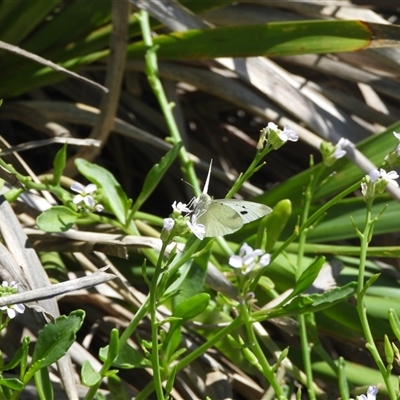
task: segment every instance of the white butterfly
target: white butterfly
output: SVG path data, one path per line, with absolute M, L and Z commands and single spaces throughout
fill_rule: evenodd
M 237 231 L 245 224 L 261 218 L 270 213 L 272 209 L 265 205 L 253 202 L 233 199 L 213 199 L 207 194 L 211 172 L 212 162 L 211 160 L 207 177 L 202 194 L 194 200 L 194 213 L 192 219 L 192 223 L 203 224 L 205 227 L 205 237 L 214 237 L 227 235 Z

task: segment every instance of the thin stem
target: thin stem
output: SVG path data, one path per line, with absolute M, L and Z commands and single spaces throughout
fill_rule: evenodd
M 244 173 L 240 175 L 230 190 L 225 197 L 228 198 L 232 198 L 246 181 L 259 169 L 266 163 L 259 165 L 259 164 L 266 155 L 274 149 L 267 145 L 261 152 L 257 152 L 252 162 Z
M 157 319 L 157 291 L 159 282 L 162 272 L 162 262 L 163 256 L 167 246 L 167 242 L 163 242 L 163 244 L 157 264 L 155 270 L 150 287 L 149 299 L 150 307 L 151 324 L 152 344 L 151 356 L 153 375 L 153 379 L 158 400 L 164 399 L 164 395 L 163 391 L 162 382 L 159 354 L 159 350 L 158 333 L 159 325 Z
M 267 360 L 263 351 L 260 346 L 257 338 L 255 334 L 252 320 L 246 305 L 242 305 L 239 309 L 241 315 L 244 321 L 251 346 L 251 350 L 255 355 L 265 377 L 271 385 L 278 399 L 286 399 L 286 397 L 279 382 L 277 381 L 274 369 L 269 364 Z
M 299 235 L 302 232 L 310 226 L 322 216 L 328 209 L 334 205 L 340 200 L 356 190 L 356 189 L 360 187 L 360 182 L 357 182 L 342 192 L 337 195 L 321 207 L 304 222 L 271 256 L 271 262 L 280 254 L 285 250 L 287 246 L 293 242 Z
M 363 233 L 357 232 L 360 239 L 360 248 L 361 246 L 357 292 L 357 310 L 366 341 L 366 347 L 370 352 L 383 378 L 391 400 L 397 400 L 395 389 L 390 378 L 390 369 L 386 368 L 384 363 L 376 346 L 370 327 L 368 320 L 367 311 L 364 302 L 365 289 L 364 288 L 364 281 L 367 252 L 370 239 L 371 238 L 375 221 L 375 218 L 371 218 L 371 211 L 373 199 L 368 199 L 367 203 L 366 221 Z
M 148 14 L 145 10 L 141 10 L 138 15 L 138 19 L 140 24 L 144 43 L 147 47 L 147 51 L 145 56 L 146 68 L 146 72 L 149 83 L 158 101 L 167 124 L 172 141 L 175 144 L 182 141 L 182 140 L 179 130 L 172 112 L 173 104 L 169 103 L 158 75 L 157 49 L 153 44 Z M 187 180 L 194 188 L 195 194 L 198 195 L 201 193 L 198 180 L 192 163 L 184 146 L 183 146 L 180 151 L 179 155 Z
M 313 382 L 313 375 L 311 363 L 311 346 L 308 339 L 307 328 L 307 324 L 305 315 L 300 315 L 298 318 L 300 333 L 301 348 L 304 367 L 307 378 L 307 388 L 310 399 L 315 400 L 316 398 Z M 306 188 L 304 195 L 304 200 L 303 213 L 301 217 L 302 226 L 309 218 L 309 213 L 311 202 L 315 187 L 314 175 L 311 174 L 309 183 Z M 307 230 L 303 229 L 299 235 L 299 246 L 297 256 L 297 266 L 295 276 L 297 282 L 304 271 L 303 263 L 304 253 L 304 246 L 306 242 Z M 312 167 L 313 161 L 311 160 L 310 167 Z
M 176 365 L 176 371 L 178 372 L 192 362 L 197 358 L 204 354 L 205 352 L 211 348 L 220 340 L 242 325 L 243 325 L 243 320 L 240 315 L 239 317 L 233 320 L 229 325 L 222 329 L 218 332 L 209 340 L 208 340 L 200 346 L 194 350 L 188 355 L 179 361 Z

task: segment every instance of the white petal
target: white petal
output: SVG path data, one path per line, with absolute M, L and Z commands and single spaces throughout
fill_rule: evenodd
M 270 263 L 270 254 L 267 253 L 265 254 L 261 257 L 259 261 L 259 265 L 262 267 L 268 266 Z
M 96 203 L 92 196 L 86 195 L 88 196 L 84 196 L 83 200 L 86 205 L 91 208 L 93 208 L 94 207 Z
M 95 192 L 97 190 L 97 186 L 95 184 L 91 183 L 92 184 L 88 184 L 84 189 L 84 192 L 87 194 Z
M 73 201 L 74 204 L 78 204 L 84 200 L 84 197 L 82 195 L 78 194 L 79 195 L 74 196 Z
M 242 257 L 249 254 L 254 251 L 253 250 L 252 247 L 247 244 L 248 243 L 243 243 L 243 244 L 240 249 L 239 254 Z
M 189 221 L 187 221 L 187 225 L 192 233 L 198 238 L 198 239 L 203 240 L 205 235 L 205 226 L 202 224 L 193 223 L 193 224 Z
M 82 184 L 78 182 L 74 182 L 70 187 L 71 190 L 78 193 L 82 193 L 83 192 L 85 188 Z
M 16 310 L 15 312 L 14 308 L 8 307 L 7 310 L 7 314 L 10 319 L 11 319 L 15 318 L 16 314 Z
M 338 159 L 339 159 L 345 156 L 346 155 L 346 151 L 342 149 L 340 147 L 336 148 L 336 149 L 332 155 L 333 158 Z
M 369 172 L 369 176 L 371 180 L 371 182 L 376 182 L 376 181 L 380 176 L 380 172 L 376 169 L 373 170 Z
M 240 256 L 236 255 L 231 255 L 228 262 L 231 267 L 236 268 L 242 268 L 243 264 L 243 260 Z
M 278 126 L 274 123 L 273 122 L 269 122 L 266 128 L 267 130 L 271 130 L 276 131 L 278 130 Z
M 171 218 L 165 218 L 163 222 L 163 226 L 166 231 L 170 232 L 172 229 L 174 225 L 175 221 Z
M 376 396 L 378 392 L 378 388 L 375 386 L 369 386 L 368 390 L 367 391 L 367 396 L 368 400 L 375 400 Z
M 14 304 L 13 307 L 15 311 L 21 314 L 24 313 L 25 309 L 25 306 L 22 304 Z
M 395 179 L 399 178 L 399 176 L 397 172 L 395 171 L 391 171 L 386 174 L 387 179 L 391 180 L 395 180 Z
M 287 126 L 286 124 L 282 133 L 286 135 L 287 139 L 287 140 L 295 142 L 298 141 L 299 137 L 296 131 L 294 131 L 287 123 Z
M 400 139 L 400 133 L 398 133 L 394 131 L 393 130 L 393 134 L 399 141 Z

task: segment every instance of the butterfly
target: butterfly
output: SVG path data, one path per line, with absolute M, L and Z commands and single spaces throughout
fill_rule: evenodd
M 212 237 L 223 236 L 238 231 L 243 225 L 268 215 L 273 210 L 265 205 L 248 201 L 232 199 L 213 199 L 207 194 L 212 166 L 211 160 L 207 177 L 202 194 L 194 200 L 194 211 L 192 221 L 198 224 L 203 224 L 205 227 L 205 237 Z

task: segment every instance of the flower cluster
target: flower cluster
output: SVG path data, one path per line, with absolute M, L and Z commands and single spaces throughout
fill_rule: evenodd
M 361 184 L 361 191 L 363 195 L 365 200 L 373 198 L 378 194 L 383 193 L 387 185 L 390 184 L 396 187 L 400 187 L 396 179 L 400 177 L 396 171 L 387 172 L 381 168 L 380 170 L 374 169 L 366 176 Z
M 163 224 L 163 229 L 161 233 L 161 239 L 167 241 L 171 240 L 174 236 L 178 236 L 184 234 L 189 231 L 195 235 L 198 239 L 202 240 L 205 235 L 205 225 L 196 223 L 196 218 L 195 214 L 192 214 L 191 219 L 187 215 L 193 212 L 186 204 L 179 202 L 174 201 L 172 205 L 173 210 L 172 217 L 165 218 Z
M 25 306 L 22 304 L 12 304 L 14 305 L 10 305 L 0 306 L 0 311 L 5 312 L 6 312 L 9 319 L 14 319 L 17 314 L 18 313 L 22 314 L 25 310 Z M 1 286 L 0 287 L 0 297 L 6 296 L 8 295 L 17 293 L 18 289 L 18 285 L 15 281 L 11 281 L 9 284 L 7 281 L 3 281 Z
M 70 189 L 78 194 L 73 197 L 73 203 L 80 206 L 84 211 L 89 212 L 93 211 L 102 212 L 105 208 L 100 204 L 96 202 L 93 196 L 97 189 L 97 186 L 94 184 L 89 184 L 85 186 L 78 182 L 74 182 L 71 186 Z M 83 203 L 83 205 L 80 204 Z
M 264 252 L 260 249 L 255 249 L 255 250 L 246 243 L 244 243 L 240 249 L 239 255 L 231 255 L 229 259 L 229 265 L 239 271 L 244 275 L 248 274 L 254 270 L 256 271 L 260 269 L 269 265 L 270 261 L 270 254 Z
M 333 165 L 337 160 L 345 156 L 347 152 L 346 149 L 348 147 L 353 147 L 353 144 L 349 140 L 345 138 L 341 138 L 335 146 L 331 144 L 333 143 L 327 142 L 321 142 L 320 149 L 323 160 L 324 165 L 329 166 Z
M 288 125 L 285 125 L 284 129 L 280 130 L 276 124 L 269 122 L 266 128 L 263 128 L 260 133 L 260 138 L 257 145 L 257 150 L 262 150 L 266 141 L 275 150 L 276 150 L 283 146 L 287 141 L 291 141 L 296 142 L 299 138 L 298 134 Z

